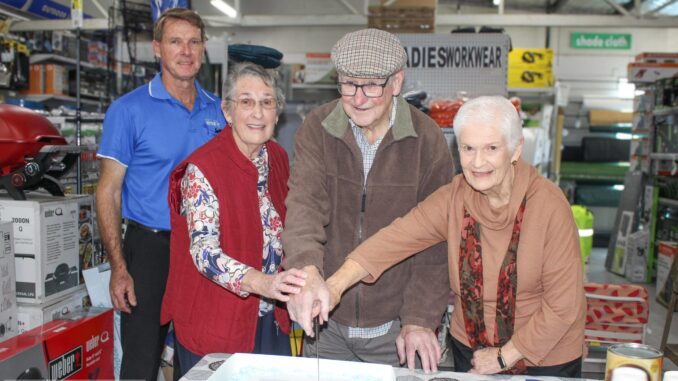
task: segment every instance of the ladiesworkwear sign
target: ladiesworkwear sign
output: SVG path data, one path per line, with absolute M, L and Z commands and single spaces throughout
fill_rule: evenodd
M 406 51 L 408 60 L 407 65 L 405 91 L 414 90 L 424 90 L 432 97 L 454 97 L 460 92 L 466 92 L 468 96 L 491 95 L 506 95 L 509 37 L 503 34 L 470 34 L 402 34 L 398 35 Z

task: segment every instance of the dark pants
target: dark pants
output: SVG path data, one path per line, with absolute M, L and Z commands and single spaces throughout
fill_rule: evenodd
M 547 376 L 560 377 L 581 378 L 582 357 L 560 365 L 537 367 L 528 367 L 526 374 L 532 376 Z M 471 360 L 473 356 L 473 350 L 452 337 L 451 339 L 454 363 L 454 368 L 455 372 L 467 372 L 472 369 Z
M 272 312 L 258 319 L 257 328 L 255 339 L 255 345 L 252 353 L 258 354 L 281 355 L 291 356 L 291 349 L 289 336 L 283 333 L 279 328 Z M 178 380 L 186 374 L 203 357 L 191 352 L 182 345 L 175 336 L 174 367 L 174 381 Z
M 134 289 L 137 300 L 137 306 L 132 308 L 132 313 L 121 313 L 121 342 L 123 352 L 120 375 L 120 379 L 139 379 L 153 381 L 157 379 L 161 355 L 168 329 L 168 325 L 160 326 L 160 311 L 169 269 L 169 234 L 159 234 L 133 226 L 128 226 L 123 243 L 123 254 L 126 261 L 127 269 L 134 282 Z

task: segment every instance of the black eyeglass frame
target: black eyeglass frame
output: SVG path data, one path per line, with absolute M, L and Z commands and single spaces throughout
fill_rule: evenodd
M 361 84 L 360 85 L 348 82 L 337 82 L 337 89 L 341 96 L 355 96 L 357 93 L 359 87 L 364 95 L 369 98 L 378 98 L 383 96 L 385 87 L 389 84 L 390 78 L 393 76 L 389 75 L 386 80 L 383 84 L 375 84 L 371 83 Z M 381 88 L 381 91 L 379 95 L 371 96 L 366 93 L 364 89 L 365 86 L 377 86 Z M 342 85 L 352 85 L 354 90 L 352 94 L 347 94 L 343 93 L 341 89 Z

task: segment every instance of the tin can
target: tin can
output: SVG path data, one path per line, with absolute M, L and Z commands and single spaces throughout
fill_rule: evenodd
M 648 381 L 660 381 L 662 372 L 663 353 L 657 349 L 647 345 L 632 343 L 621 343 L 610 346 L 607 351 L 606 367 L 605 372 L 605 381 L 611 381 L 611 373 L 616 367 L 627 366 L 638 368 L 644 370 L 647 374 Z

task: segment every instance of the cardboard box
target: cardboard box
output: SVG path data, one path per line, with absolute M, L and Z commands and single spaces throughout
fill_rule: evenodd
M 40 373 L 39 379 L 61 380 L 68 379 L 96 379 L 109 380 L 114 378 L 113 369 L 113 310 L 96 307 L 66 316 L 64 320 L 56 320 L 17 336 L 0 344 L 0 370 L 16 368 L 17 358 L 22 356 L 27 358 L 24 365 L 10 372 L 0 371 L 4 377 L 18 377 L 14 372 L 21 371 L 27 367 L 34 368 L 33 374 Z M 39 357 L 36 352 L 36 347 L 41 349 Z
M 53 64 L 46 64 L 44 71 L 45 74 L 44 89 L 43 93 L 47 94 L 58 95 L 66 95 L 68 88 L 68 74 L 67 70 L 64 66 Z
M 46 379 L 47 375 L 47 369 L 44 357 L 43 347 L 41 342 L 30 340 L 30 343 L 23 345 L 19 344 L 13 346 L 12 352 L 7 354 L 0 353 L 0 373 L 3 379 L 18 380 L 22 379 L 33 380 L 39 380 Z M 0 343 L 0 349 L 8 350 L 8 347 L 3 346 L 4 343 Z
M 30 192 L 25 201 L 13 200 L 4 193 L 0 195 L 0 221 L 13 221 L 16 277 L 16 287 L 17 301 L 25 303 L 46 303 L 60 298 L 71 293 L 79 284 L 79 262 L 78 249 L 79 241 L 78 218 L 78 198 L 48 196 Z
M 513 66 L 522 67 L 522 68 L 537 67 L 545 69 L 551 69 L 553 64 L 553 50 L 544 48 L 539 49 L 535 48 L 513 48 L 508 55 L 509 69 Z
M 384 0 L 380 0 L 380 5 L 385 6 L 387 3 L 390 4 L 389 7 L 423 7 L 436 8 L 437 4 L 437 0 L 396 0 L 392 1 Z
M 634 83 L 649 83 L 661 79 L 671 77 L 678 75 L 678 63 L 629 63 L 627 66 L 627 77 L 629 82 Z
M 371 6 L 368 9 L 368 28 L 376 28 L 388 31 L 392 33 L 434 33 L 435 29 L 435 8 L 431 7 L 423 7 L 419 5 L 415 6 L 401 6 L 397 7 Z
M 537 67 L 509 66 L 508 71 L 508 87 L 519 88 L 535 88 L 552 87 L 554 84 L 554 79 L 553 74 L 550 68 Z
M 592 126 L 610 125 L 620 123 L 633 123 L 633 112 L 624 112 L 611 110 L 597 109 L 593 109 L 589 111 L 589 125 Z
M 673 282 L 670 272 L 674 260 L 678 251 L 678 242 L 670 241 L 659 241 L 657 245 L 657 252 L 656 285 L 656 295 L 657 299 L 666 303 L 669 301 L 672 294 Z
M 52 303 L 48 304 L 19 304 L 17 310 L 17 322 L 19 334 L 25 332 L 40 326 L 51 321 L 60 319 L 70 313 L 80 311 L 90 305 L 89 298 L 85 285 L 81 285 L 74 293 Z
M 16 284 L 15 272 L 13 238 L 13 227 L 11 222 L 0 223 L 0 342 L 15 336 L 18 333 L 17 328 L 17 310 L 16 291 L 15 282 Z

